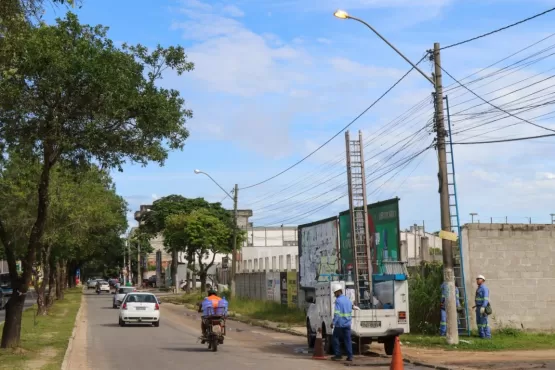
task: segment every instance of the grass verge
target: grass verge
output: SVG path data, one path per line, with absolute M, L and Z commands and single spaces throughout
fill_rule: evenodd
M 56 370 L 60 369 L 74 326 L 76 315 L 80 306 L 82 293 L 81 288 L 66 289 L 64 300 L 56 301 L 47 316 L 37 316 L 35 326 L 35 307 L 30 308 L 23 312 L 21 334 L 21 347 L 16 349 L 0 349 L 0 369 L 17 370 L 21 369 L 32 370 L 36 369 L 45 370 Z
M 245 318 L 256 320 L 265 320 L 290 326 L 304 326 L 305 320 L 305 313 L 302 309 L 288 307 L 277 302 L 269 301 L 262 301 L 236 297 L 230 301 L 229 306 L 230 316 L 238 316 Z M 185 294 L 176 296 L 166 296 L 160 297 L 163 302 L 186 305 L 194 305 L 201 301 L 204 297 L 198 294 Z
M 498 351 L 521 350 L 555 349 L 555 334 L 551 333 L 530 333 L 512 329 L 502 329 L 492 333 L 492 339 L 488 340 L 480 339 L 477 335 L 469 337 L 459 336 L 460 341 L 458 346 L 451 346 L 447 344 L 445 338 L 437 336 L 433 336 L 410 334 L 404 334 L 401 338 L 405 346 L 414 347 L 441 348 L 448 350 L 477 351 Z

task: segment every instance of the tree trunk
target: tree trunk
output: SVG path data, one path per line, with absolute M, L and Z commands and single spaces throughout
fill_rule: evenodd
M 63 270 L 61 262 L 58 261 L 56 264 L 56 299 L 61 301 L 64 297 L 63 292 L 63 287 L 64 279 Z
M 26 296 L 25 294 L 20 295 L 16 293 L 14 288 L 14 294 L 9 300 L 5 307 L 5 314 L 6 318 L 2 333 L 2 340 L 1 347 L 4 348 L 18 347 L 20 340 L 22 315 Z
M 4 246 L 6 257 L 8 261 L 13 290 L 13 294 L 6 307 L 5 321 L 2 335 L 1 348 L 6 348 L 19 346 L 20 342 L 21 328 L 21 322 L 25 299 L 31 280 L 33 267 L 35 263 L 37 250 L 40 246 L 40 241 L 44 233 L 47 218 L 49 197 L 50 177 L 50 171 L 59 156 L 54 150 L 54 142 L 43 142 L 43 160 L 40 181 L 38 185 L 38 191 L 37 214 L 35 222 L 31 229 L 26 252 L 21 261 L 22 265 L 22 273 L 20 278 L 16 270 L 16 257 L 14 251 L 14 246 L 9 237 L 3 223 L 0 222 L 0 237 Z
M 73 288 L 76 286 L 75 279 L 75 272 L 76 270 L 75 263 L 69 262 L 68 261 L 66 271 L 67 269 L 67 278 L 68 286 L 69 288 Z
M 42 282 L 39 283 L 38 271 L 35 275 L 35 290 L 37 294 L 37 315 L 46 315 L 48 306 L 47 305 L 47 301 L 45 296 L 46 286 L 49 278 L 50 262 L 50 256 L 51 246 L 42 244 L 40 251 L 40 264 L 42 275 Z
M 54 302 L 54 298 L 52 290 L 55 289 L 56 283 L 56 274 L 57 272 L 56 265 L 53 258 L 51 258 L 49 262 L 48 286 L 47 303 L 47 307 L 51 307 Z
M 178 253 L 176 250 L 172 250 L 171 274 L 171 275 L 173 286 L 175 290 L 173 290 L 177 293 L 179 289 L 179 283 L 177 280 Z

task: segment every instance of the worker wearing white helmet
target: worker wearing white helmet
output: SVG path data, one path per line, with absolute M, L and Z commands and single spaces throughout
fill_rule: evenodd
M 352 303 L 346 296 L 342 294 L 342 286 L 339 282 L 335 282 L 330 286 L 336 298 L 333 321 L 331 326 L 333 330 L 333 344 L 335 356 L 331 359 L 336 361 L 341 360 L 342 356 L 340 344 L 340 338 L 344 342 L 347 353 L 347 361 L 352 361 L 353 357 L 352 348 L 351 330 L 352 310 Z
M 482 275 L 477 275 L 476 280 L 478 287 L 476 291 L 475 300 L 475 306 L 474 306 L 476 314 L 476 320 L 480 338 L 485 339 L 491 339 L 491 329 L 488 322 L 488 313 L 491 313 L 491 310 L 489 300 L 489 289 L 486 287 L 485 282 L 486 278 Z

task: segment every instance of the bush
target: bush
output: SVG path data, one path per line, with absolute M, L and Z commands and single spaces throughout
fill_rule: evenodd
M 410 268 L 409 295 L 410 327 L 411 332 L 425 334 L 437 334 L 439 329 L 440 313 L 441 285 L 443 281 L 443 269 L 441 264 L 436 262 L 423 262 L 420 267 Z

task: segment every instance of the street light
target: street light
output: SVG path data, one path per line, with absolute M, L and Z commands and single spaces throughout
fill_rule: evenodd
M 450 200 L 448 178 L 446 144 L 445 140 L 446 134 L 444 119 L 442 76 L 440 53 L 440 47 L 439 43 L 434 43 L 433 55 L 434 67 L 434 72 L 433 79 L 425 73 L 412 62 L 368 23 L 358 18 L 351 16 L 345 11 L 341 10 L 337 10 L 333 15 L 340 19 L 351 19 L 363 24 L 381 39 L 400 56 L 424 77 L 429 82 L 435 87 L 435 105 L 438 160 L 440 188 L 441 229 L 445 231 L 451 231 Z M 449 289 L 449 297 L 447 307 L 447 324 L 448 328 L 447 339 L 448 344 L 458 344 L 459 340 L 458 337 L 457 314 L 456 307 L 451 303 L 455 301 L 455 283 L 453 263 L 453 249 L 450 241 L 444 238 L 442 242 L 443 264 L 445 280 Z M 465 315 L 468 317 L 468 310 Z
M 387 44 L 399 55 L 424 77 L 433 85 L 435 86 L 436 84 L 432 78 L 425 73 L 419 68 L 402 53 L 393 45 L 378 32 L 369 24 L 363 20 L 349 15 L 346 11 L 340 10 L 336 10 L 334 16 L 340 19 L 351 19 L 359 22 L 363 24 L 367 27 L 373 32 Z
M 231 298 L 235 297 L 236 289 L 236 282 L 235 278 L 236 272 L 237 238 L 237 214 L 238 192 L 238 186 L 239 185 L 235 184 L 233 197 L 215 180 L 207 173 L 202 171 L 196 168 L 194 171 L 195 174 L 203 174 L 210 178 L 229 198 L 233 200 L 234 206 L 233 212 L 234 216 L 234 223 L 232 245 L 232 268 L 230 289 L 231 291 Z

